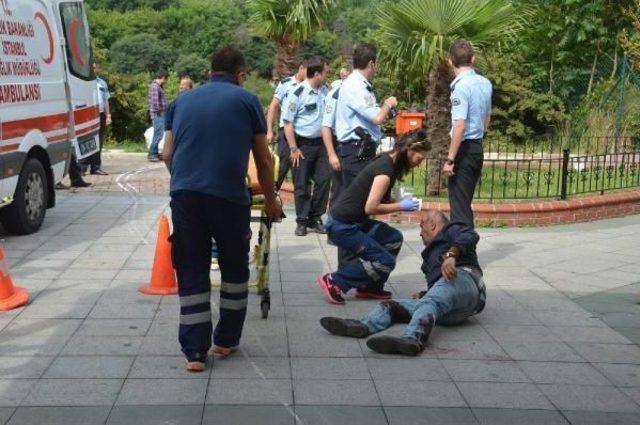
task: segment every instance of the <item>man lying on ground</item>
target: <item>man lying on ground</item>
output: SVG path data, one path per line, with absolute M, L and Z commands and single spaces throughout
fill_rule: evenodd
M 395 323 L 409 323 L 402 337 L 384 336 L 374 336 L 367 341 L 367 346 L 374 351 L 384 354 L 418 355 L 425 347 L 429 336 L 435 324 L 451 325 L 460 323 L 483 310 L 486 299 L 486 291 L 476 253 L 476 246 L 480 236 L 472 229 L 461 222 L 450 222 L 444 214 L 435 210 L 428 210 L 422 213 L 421 224 L 421 236 L 425 245 L 422 269 L 425 275 L 428 287 L 427 291 L 416 295 L 413 299 L 395 301 L 391 300 L 382 302 L 361 320 L 345 319 L 333 317 L 324 317 L 320 320 L 321 326 L 334 335 L 362 338 L 383 331 Z

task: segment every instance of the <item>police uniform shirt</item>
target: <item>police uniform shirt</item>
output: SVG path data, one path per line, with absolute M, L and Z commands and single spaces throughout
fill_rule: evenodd
M 382 135 L 380 127 L 372 122 L 380 111 L 371 83 L 366 79 L 360 71 L 356 70 L 342 82 L 340 93 L 336 108 L 336 134 L 338 141 L 343 142 L 360 139 L 355 133 L 356 127 L 361 127 L 368 131 L 374 141 L 379 142 Z
M 316 89 L 310 86 L 308 79 L 289 91 L 282 108 L 284 121 L 293 124 L 296 134 L 306 138 L 320 138 L 322 134 L 321 130 L 322 126 L 323 114 L 325 110 L 325 98 L 327 94 L 326 87 L 323 85 Z
M 459 74 L 451 84 L 451 112 L 452 124 L 457 120 L 466 120 L 466 127 L 463 140 L 472 139 L 483 139 L 485 128 L 484 129 L 485 119 L 490 116 L 491 110 L 492 85 L 489 80 L 470 69 Z
M 295 87 L 299 84 L 295 77 L 291 76 L 284 79 L 279 82 L 275 90 L 274 96 L 280 103 L 281 107 L 281 111 L 279 123 L 279 128 L 282 128 L 284 126 L 283 115 L 283 111 L 282 107 L 290 90 Z
M 330 85 L 330 88 L 333 89 L 339 88 L 342 85 L 343 81 L 342 79 L 336 79 L 338 80 L 334 80 Z
M 330 128 L 333 133 L 335 133 L 336 111 L 336 107 L 339 96 L 340 91 L 340 87 L 336 87 L 331 90 L 327 95 L 325 101 L 325 108 L 322 122 L 322 126 Z
M 106 102 L 111 98 L 107 83 L 100 77 L 96 77 L 97 89 L 99 108 L 99 113 L 104 113 L 105 111 Z

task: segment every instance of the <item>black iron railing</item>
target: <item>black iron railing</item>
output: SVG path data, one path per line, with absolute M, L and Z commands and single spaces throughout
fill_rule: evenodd
M 565 140 L 558 138 L 528 145 L 514 146 L 506 146 L 488 143 L 484 147 L 484 164 L 481 177 L 476 189 L 475 199 L 493 200 L 542 199 L 547 198 L 566 199 L 571 196 L 592 193 L 600 193 L 627 188 L 640 187 L 640 145 L 637 138 L 585 138 Z M 428 158 L 424 167 L 415 170 L 406 178 L 404 185 L 413 187 L 414 195 L 424 197 L 438 197 L 446 195 L 446 179 L 441 173 L 444 158 Z

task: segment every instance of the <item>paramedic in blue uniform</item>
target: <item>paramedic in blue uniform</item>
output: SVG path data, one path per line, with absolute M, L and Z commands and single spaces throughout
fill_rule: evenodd
M 280 166 L 276 183 L 276 189 L 279 190 L 286 177 L 291 167 L 291 163 L 288 159 L 290 155 L 289 147 L 285 138 L 282 106 L 292 88 L 296 87 L 306 79 L 306 60 L 299 65 L 298 71 L 295 75 L 285 78 L 278 83 L 275 90 L 274 96 L 269 106 L 267 114 L 267 142 L 270 144 L 276 143 L 273 132 L 273 125 L 279 114 L 280 114 L 277 137 L 277 153 L 280 159 Z
M 322 224 L 321 217 L 326 211 L 329 193 L 331 178 L 327 152 L 322 139 L 322 121 L 325 108 L 324 104 L 327 93 L 325 82 L 329 69 L 326 61 L 318 57 L 311 57 L 307 63 L 307 77 L 305 81 L 290 91 L 283 106 L 283 115 L 285 136 L 289 147 L 291 164 L 294 170 L 295 202 L 297 227 L 294 233 L 298 236 L 305 236 L 309 230 L 319 233 L 326 233 Z
M 362 169 L 371 162 L 375 155 L 375 149 L 380 142 L 382 135 L 380 127 L 390 116 L 393 108 L 397 107 L 397 101 L 395 97 L 389 97 L 379 107 L 371 82 L 377 73 L 377 51 L 375 46 L 365 43 L 356 47 L 353 56 L 353 73 L 342 82 L 336 108 L 336 115 L 335 130 L 338 143 L 338 154 L 340 159 L 341 179 L 341 186 L 340 191 L 346 189 Z M 342 249 L 338 249 L 338 264 L 343 265 L 354 257 Z M 362 129 L 366 132 L 374 144 L 369 149 L 362 149 L 367 142 L 362 137 Z
M 177 274 L 180 303 L 179 341 L 187 360 L 187 369 L 191 371 L 204 371 L 206 355 L 212 344 L 212 318 L 210 306 L 211 287 L 209 273 L 210 269 L 212 238 L 218 243 L 221 277 L 219 321 L 213 334 L 214 351 L 224 355 L 239 344 L 246 314 L 249 274 L 248 259 L 250 239 L 250 200 L 245 180 L 251 150 L 255 159 L 259 181 L 265 195 L 267 214 L 273 221 L 281 219 L 282 210 L 276 198 L 273 176 L 273 163 L 266 139 L 266 122 L 258 98 L 240 87 L 246 78 L 244 56 L 236 48 L 226 46 L 217 51 L 212 58 L 210 82 L 180 95 L 167 116 L 165 137 L 164 160 L 171 173 L 170 191 L 173 226 L 173 259 Z
M 451 221 L 464 223 L 472 228 L 474 227 L 474 217 L 471 205 L 477 183 L 481 175 L 483 163 L 483 137 L 490 124 L 492 85 L 488 79 L 476 73 L 473 66 L 475 61 L 474 50 L 470 43 L 465 40 L 456 40 L 450 46 L 448 62 L 453 68 L 456 76 L 451 85 L 451 117 L 452 121 L 451 142 L 447 158 L 443 167 L 443 174 L 448 177 L 448 192 L 450 207 Z

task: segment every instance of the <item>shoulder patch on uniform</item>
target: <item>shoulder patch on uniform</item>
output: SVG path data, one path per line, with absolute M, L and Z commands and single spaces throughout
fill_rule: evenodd
M 339 88 L 337 89 L 336 89 L 332 96 L 332 98 L 337 100 L 339 97 L 340 88 Z
M 297 105 L 295 101 L 293 100 L 289 102 L 289 111 L 291 112 L 295 112 L 297 108 Z
M 456 98 L 453 98 L 451 101 L 452 106 L 459 106 L 461 103 L 460 99 Z
M 374 90 L 372 86 L 368 84 L 366 84 L 366 88 L 369 92 L 373 92 Z
M 304 86 L 299 86 L 293 93 L 295 96 L 299 96 L 303 91 L 304 90 Z

